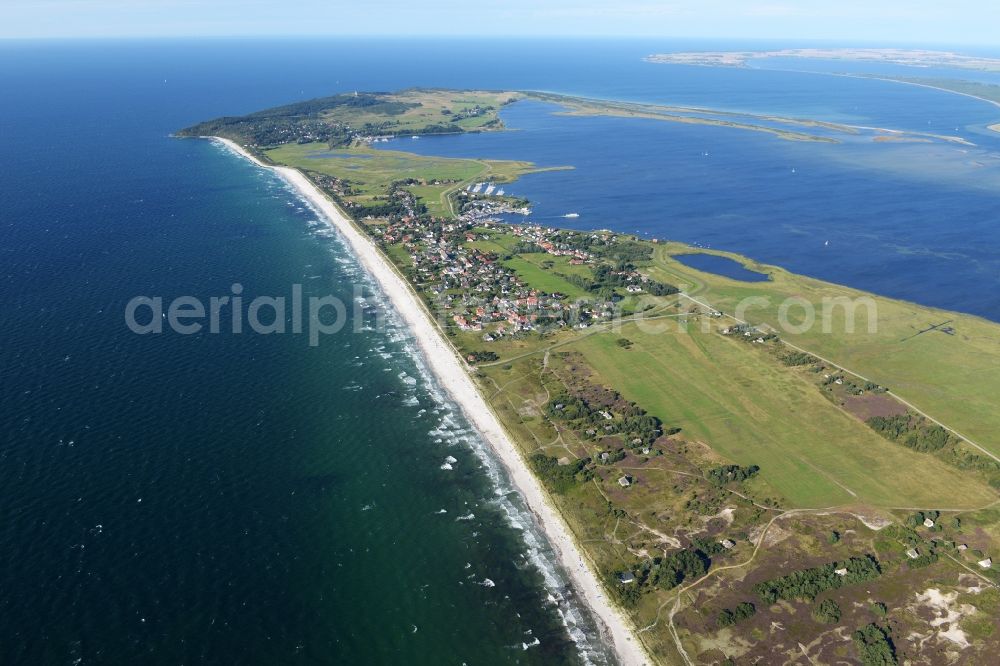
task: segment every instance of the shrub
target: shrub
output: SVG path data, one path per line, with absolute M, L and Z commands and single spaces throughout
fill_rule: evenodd
M 818 622 L 829 624 L 833 624 L 839 622 L 841 615 L 841 611 L 839 606 L 833 599 L 826 599 L 815 605 L 812 610 L 812 617 Z
M 872 623 L 859 629 L 852 634 L 852 638 L 860 659 L 864 666 L 896 666 L 897 662 L 894 646 L 886 630 L 876 624 Z
M 768 581 L 764 581 L 755 585 L 753 589 L 767 604 L 773 604 L 780 599 L 788 600 L 797 599 L 814 600 L 817 595 L 825 591 L 878 578 L 882 573 L 878 562 L 871 554 L 860 557 L 853 557 L 844 563 L 832 563 L 818 567 L 802 570 Z M 835 571 L 839 568 L 847 568 L 847 574 L 841 577 Z
M 719 614 L 717 618 L 717 622 L 720 627 L 730 626 L 744 621 L 754 616 L 756 612 L 755 606 L 749 602 L 742 602 L 733 609 L 723 609 Z

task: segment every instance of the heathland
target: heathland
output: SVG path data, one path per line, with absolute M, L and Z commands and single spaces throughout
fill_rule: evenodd
M 897 661 L 930 659 L 962 642 L 975 660 L 1000 646 L 988 619 L 998 604 L 998 571 L 978 563 L 1000 548 L 996 503 L 1000 477 L 999 418 L 990 405 L 1000 383 L 1000 326 L 982 319 L 885 298 L 794 274 L 731 254 L 719 253 L 770 277 L 764 282 L 741 282 L 688 267 L 675 256 L 699 251 L 679 243 L 655 242 L 603 231 L 586 232 L 504 222 L 504 215 L 530 205 L 503 195 L 499 185 L 535 169 L 531 163 L 427 157 L 371 148 L 386 137 L 503 129 L 498 110 L 526 93 L 415 91 L 342 95 L 195 126 L 183 134 L 228 138 L 265 162 L 295 167 L 341 209 L 418 296 L 443 340 L 458 354 L 491 412 L 520 453 L 516 471 L 533 470 L 609 595 L 628 615 L 640 642 L 658 661 L 711 663 L 733 658 L 866 659 L 877 652 Z M 536 95 L 577 112 L 687 120 L 675 111 Z M 927 621 L 928 612 L 952 612 L 955 632 Z M 793 130 L 848 131 L 832 125 L 798 121 Z

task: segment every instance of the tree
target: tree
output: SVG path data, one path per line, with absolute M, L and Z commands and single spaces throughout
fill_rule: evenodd
M 866 666 L 896 666 L 897 662 L 894 646 L 886 630 L 876 624 L 872 623 L 859 629 L 852 634 L 852 639 L 858 652 L 861 662 Z
M 812 617 L 818 622 L 829 624 L 833 624 L 839 622 L 841 615 L 841 610 L 838 604 L 832 599 L 825 599 L 814 606 L 812 610 Z
M 754 616 L 756 612 L 755 606 L 749 602 L 742 602 L 733 609 L 724 609 L 720 611 L 717 617 L 717 624 L 721 627 L 731 626 L 744 621 Z

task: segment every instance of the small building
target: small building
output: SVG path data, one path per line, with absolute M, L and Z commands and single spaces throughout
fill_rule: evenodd
M 988 557 L 984 559 L 979 561 L 978 564 L 982 569 L 989 569 L 992 565 L 992 559 Z
M 837 568 L 839 569 L 835 569 L 834 573 L 839 576 L 843 577 L 847 575 L 849 569 L 845 568 Z
M 906 551 L 906 555 L 911 559 L 915 559 L 920 556 L 919 555 L 919 551 L 915 548 L 911 548 Z
M 735 542 L 729 539 L 725 539 L 719 542 L 727 551 L 735 547 Z
M 928 518 L 924 518 L 923 525 L 928 528 L 930 528 L 934 527 L 935 523 L 932 519 Z
M 968 549 L 968 548 L 967 544 L 958 544 L 957 549 L 961 552 L 963 552 Z
M 629 487 L 632 483 L 632 478 L 626 475 L 618 478 L 618 484 L 622 487 Z
M 635 582 L 635 575 L 631 572 L 623 572 L 618 574 L 618 579 L 620 584 L 630 584 Z

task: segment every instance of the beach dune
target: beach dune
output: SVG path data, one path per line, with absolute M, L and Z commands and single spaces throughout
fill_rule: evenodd
M 326 221 L 343 235 L 366 270 L 373 276 L 413 334 L 428 366 L 442 386 L 498 456 L 555 551 L 573 586 L 586 602 L 600 623 L 604 641 L 611 643 L 619 663 L 628 666 L 653 663 L 628 621 L 607 598 L 591 565 L 575 542 L 568 527 L 494 414 L 478 391 L 461 360 L 439 331 L 426 307 L 369 238 L 359 231 L 340 209 L 296 169 L 264 164 L 232 141 L 217 137 L 207 137 L 219 142 L 260 167 L 272 169 L 321 212 Z

